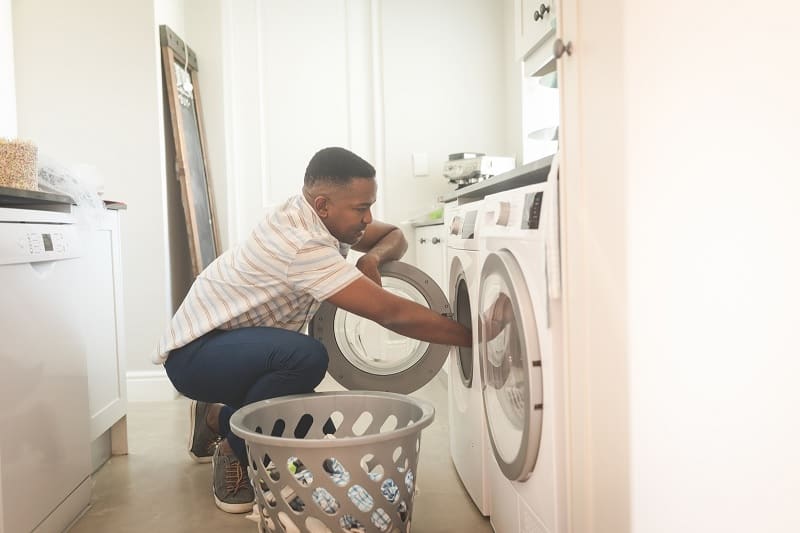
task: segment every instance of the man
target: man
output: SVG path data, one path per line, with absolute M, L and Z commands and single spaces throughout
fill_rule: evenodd
M 192 400 L 190 454 L 203 463 L 212 455 L 214 496 L 217 507 L 229 513 L 250 512 L 255 498 L 246 470 L 247 460 L 244 442 L 230 431 L 229 418 L 241 406 L 272 397 L 312 392 L 324 377 L 329 360 L 325 349 L 318 341 L 301 333 L 321 302 L 327 300 L 338 307 L 371 320 L 400 334 L 433 343 L 471 346 L 471 332 L 462 325 L 420 305 L 382 289 L 379 268 L 383 263 L 400 258 L 408 246 L 400 229 L 372 219 L 371 208 L 376 199 L 375 168 L 355 154 L 342 148 L 326 148 L 313 155 L 306 170 L 302 194 L 289 199 L 261 222 L 243 243 L 225 252 L 198 276 L 159 344 L 155 361 L 163 364 L 176 389 Z M 350 247 L 364 253 L 354 267 L 344 259 Z

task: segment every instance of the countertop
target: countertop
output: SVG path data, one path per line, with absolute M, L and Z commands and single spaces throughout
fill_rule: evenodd
M 471 185 L 456 190 L 438 197 L 439 201 L 444 203 L 462 199 L 469 199 L 473 200 L 482 198 L 487 195 L 523 186 L 546 181 L 550 168 L 553 156 L 546 157 L 526 164 L 509 171 Z
M 53 210 L 62 211 L 69 211 L 74 203 L 73 199 L 69 196 L 60 194 L 41 191 L 35 191 L 5 187 L 0 187 L 0 207 L 4 207 Z M 104 205 L 107 210 L 126 210 L 127 206 L 125 203 L 116 201 L 104 200 Z
M 70 206 L 73 202 L 72 198 L 64 195 L 46 192 L 26 190 L 6 187 L 0 187 L 0 207 L 15 207 L 20 208 L 27 207 L 34 208 L 37 206 Z

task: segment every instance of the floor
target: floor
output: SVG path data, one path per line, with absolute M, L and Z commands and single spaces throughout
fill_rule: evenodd
M 71 528 L 70 533 L 193 532 L 258 532 L 257 526 L 242 515 L 231 515 L 218 510 L 214 504 L 210 486 L 211 477 L 210 465 L 193 463 L 186 451 L 186 437 L 189 403 L 185 398 L 167 402 L 130 403 L 128 417 L 129 455 L 113 457 L 95 473 L 91 509 Z M 447 414 L 447 392 L 441 375 L 413 395 L 432 402 L 436 407 L 436 420 L 423 432 L 418 479 L 419 492 L 415 499 L 412 523 L 416 532 L 426 533 L 468 532 L 473 533 L 492 532 L 489 521 L 480 515 L 460 483 L 450 459 Z M 334 390 L 339 387 L 326 379 L 318 390 Z

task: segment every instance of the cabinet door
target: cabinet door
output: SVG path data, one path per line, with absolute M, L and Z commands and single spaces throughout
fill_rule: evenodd
M 95 440 L 126 414 L 127 405 L 125 361 L 123 344 L 121 256 L 120 251 L 118 213 L 114 211 L 104 213 L 101 225 L 91 233 L 85 256 L 86 263 L 87 287 L 84 303 L 87 320 L 85 331 L 89 393 L 91 439 Z
M 546 43 L 556 32 L 557 9 L 556 0 L 515 0 L 515 37 L 516 59 L 522 60 Z
M 430 276 L 440 287 L 444 287 L 445 253 L 444 230 L 444 224 L 420 227 L 415 229 L 415 243 L 416 249 L 417 267 Z

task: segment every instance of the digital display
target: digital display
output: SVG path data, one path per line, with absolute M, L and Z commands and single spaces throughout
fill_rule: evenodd
M 538 192 L 525 195 L 525 203 L 523 209 L 523 218 L 521 226 L 522 229 L 538 229 L 539 225 L 542 206 L 543 195 L 543 191 Z
M 462 228 L 461 237 L 465 239 L 473 239 L 474 237 L 476 219 L 477 215 L 477 211 L 470 211 L 466 213 L 463 226 Z
M 54 250 L 51 235 L 43 232 L 42 237 L 45 251 L 52 251 Z

